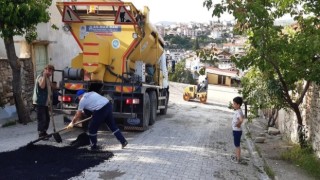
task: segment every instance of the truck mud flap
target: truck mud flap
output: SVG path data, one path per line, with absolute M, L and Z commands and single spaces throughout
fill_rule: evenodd
M 142 131 L 146 130 L 142 127 L 142 121 L 138 118 L 136 118 L 136 113 L 125 113 L 113 112 L 113 115 L 115 119 L 119 118 L 124 119 L 123 123 L 124 127 L 124 130 L 138 131 Z
M 146 130 L 146 129 L 143 125 L 143 123 L 141 119 L 137 118 L 129 118 L 125 120 L 124 123 L 124 129 L 127 130 L 142 131 Z
M 133 126 L 124 126 L 124 130 L 135 131 L 144 131 L 145 129 L 143 127 Z

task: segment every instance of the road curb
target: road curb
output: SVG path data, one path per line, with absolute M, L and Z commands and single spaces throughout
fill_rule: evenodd
M 245 123 L 244 126 L 245 126 L 244 130 L 244 134 L 247 136 L 245 137 L 247 145 L 247 146 L 251 155 L 251 159 L 253 160 L 253 164 L 254 166 L 257 170 L 258 175 L 260 180 L 270 180 L 269 176 L 267 174 L 264 169 L 264 165 L 265 167 L 267 165 L 265 160 L 261 157 L 260 156 L 252 139 L 250 135 L 248 136 L 246 135 L 248 132 L 251 133 L 250 130 L 250 129 L 247 125 L 247 123 Z

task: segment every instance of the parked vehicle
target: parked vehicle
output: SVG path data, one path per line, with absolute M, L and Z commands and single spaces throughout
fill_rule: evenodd
M 169 97 L 168 74 L 163 40 L 159 35 L 157 31 L 149 22 L 149 11 L 148 7 L 144 7 L 143 11 L 139 11 L 131 2 L 110 1 L 95 1 L 82 2 L 57 2 L 57 7 L 61 14 L 67 31 L 69 30 L 80 47 L 82 52 L 71 60 L 71 67 L 67 68 L 62 71 L 62 78 L 63 96 L 62 109 L 76 109 L 75 94 L 78 89 L 86 89 L 89 91 L 95 91 L 107 97 L 113 104 L 113 115 L 118 123 L 123 123 L 125 129 L 130 130 L 145 130 L 156 122 L 157 111 L 159 110 L 161 114 L 166 114 L 167 110 Z

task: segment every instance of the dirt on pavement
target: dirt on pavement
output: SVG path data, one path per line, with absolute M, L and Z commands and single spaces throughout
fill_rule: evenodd
M 303 170 L 296 165 L 288 162 L 281 159 L 281 154 L 291 148 L 292 144 L 285 140 L 281 134 L 277 135 L 269 135 L 267 132 L 267 120 L 263 118 L 255 118 L 251 123 L 247 123 L 247 126 L 249 129 L 252 140 L 254 141 L 256 137 L 266 136 L 266 139 L 264 143 L 255 143 L 257 151 L 259 152 L 267 164 L 275 174 L 275 179 L 284 180 L 292 179 L 297 180 L 311 180 L 316 179 L 311 177 Z

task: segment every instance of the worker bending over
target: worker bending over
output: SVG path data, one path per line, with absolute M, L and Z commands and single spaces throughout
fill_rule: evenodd
M 89 110 L 92 114 L 92 119 L 90 123 L 89 122 L 88 133 L 91 144 L 91 149 L 93 150 L 100 149 L 97 145 L 97 133 L 98 129 L 102 122 L 105 122 L 122 146 L 123 149 L 128 143 L 120 131 L 115 122 L 113 117 L 112 110 L 112 105 L 107 98 L 95 92 L 87 92 L 84 90 L 78 90 L 77 93 L 77 97 L 79 100 L 79 104 L 77 112 L 68 126 L 68 128 L 72 128 L 74 124 L 75 123 L 82 117 L 84 110 Z

